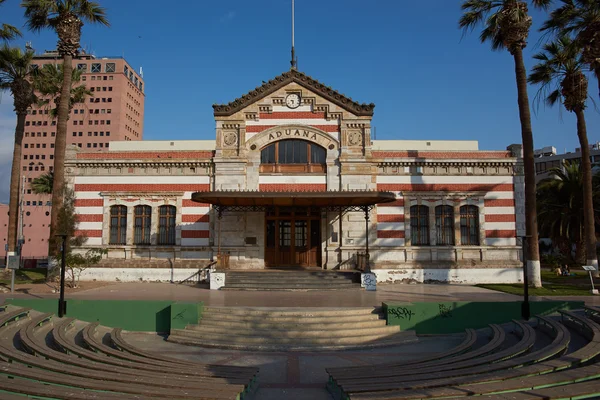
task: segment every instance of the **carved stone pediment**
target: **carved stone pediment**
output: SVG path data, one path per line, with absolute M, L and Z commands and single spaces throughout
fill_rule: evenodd
M 290 70 L 280 75 L 227 104 L 213 104 L 214 116 L 230 116 L 242 110 L 252 104 L 259 101 L 287 85 L 293 82 L 306 89 L 320 96 L 334 104 L 357 116 L 372 116 L 374 111 L 375 104 L 361 104 L 325 85 L 305 74 L 296 70 Z

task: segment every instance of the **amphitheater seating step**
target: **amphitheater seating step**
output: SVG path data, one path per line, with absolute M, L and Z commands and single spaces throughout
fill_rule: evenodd
M 17 395 L 32 398 L 61 399 L 120 399 L 124 400 L 148 398 L 159 399 L 173 398 L 188 399 L 251 399 L 258 385 L 258 368 L 202 364 L 169 358 L 154 354 L 149 358 L 144 356 L 144 352 L 124 342 L 118 334 L 115 338 L 124 349 L 109 347 L 111 329 L 68 318 L 59 319 L 52 315 L 8 306 L 0 315 L 0 398 L 12 399 Z
M 351 289 L 360 287 L 360 274 L 352 271 L 346 272 L 319 270 L 294 270 L 290 271 L 272 270 L 250 271 L 241 271 L 229 270 L 225 272 L 225 285 L 221 290 L 330 290 Z
M 435 398 L 464 398 L 475 396 L 479 399 L 547 399 L 599 398 L 600 394 L 600 325 L 580 312 L 561 311 L 561 318 L 537 316 L 537 323 L 525 323 L 517 321 L 503 326 L 507 333 L 502 345 L 497 347 L 489 354 L 480 357 L 481 349 L 497 341 L 499 337 L 496 331 L 491 335 L 488 344 L 478 349 L 465 349 L 473 340 L 473 333 L 467 330 L 464 342 L 457 347 L 435 357 L 412 361 L 408 365 L 396 364 L 387 364 L 327 369 L 330 377 L 327 387 L 335 399 L 412 399 Z M 485 334 L 485 330 L 479 330 L 478 335 Z M 456 349 L 468 351 L 459 354 Z M 576 348 L 572 342 L 581 343 Z M 498 326 L 491 326 L 492 332 Z
M 205 307 L 200 324 L 190 325 L 184 329 L 172 329 L 168 340 L 177 343 L 202 346 L 246 350 L 279 351 L 311 351 L 379 347 L 416 341 L 415 332 L 401 332 L 399 326 L 387 326 L 376 309 L 366 308 L 319 309 L 315 308 L 304 309 L 296 308 L 259 308 Z

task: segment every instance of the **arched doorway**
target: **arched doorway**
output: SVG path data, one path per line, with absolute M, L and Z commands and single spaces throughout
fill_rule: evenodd
M 301 207 L 295 207 L 274 207 L 265 213 L 265 264 L 268 268 L 287 267 L 321 267 L 321 213 L 319 208 Z M 261 161 L 260 170 L 261 174 L 321 175 L 326 174 L 326 150 L 322 147 L 315 143 L 299 139 L 285 139 L 268 145 L 261 149 Z

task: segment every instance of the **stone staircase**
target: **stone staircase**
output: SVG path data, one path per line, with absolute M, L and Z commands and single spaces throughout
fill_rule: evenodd
M 197 325 L 190 325 L 185 329 L 172 329 L 168 341 L 182 344 L 231 349 L 267 351 L 318 351 L 381 347 L 401 344 L 418 340 L 413 332 L 401 332 L 399 326 L 387 326 L 385 321 L 377 311 L 372 308 L 304 308 L 254 308 L 232 307 L 205 307 L 201 322 Z
M 263 270 L 259 271 L 225 271 L 225 286 L 220 290 L 328 290 L 351 289 L 360 288 L 360 274 L 355 272 L 347 272 L 316 270 L 299 270 L 293 271 L 271 270 Z

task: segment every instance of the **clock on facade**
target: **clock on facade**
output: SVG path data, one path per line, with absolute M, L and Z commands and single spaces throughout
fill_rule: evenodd
M 291 93 L 286 96 L 285 102 L 288 107 L 294 109 L 300 106 L 300 101 L 301 99 L 299 94 L 297 93 Z

